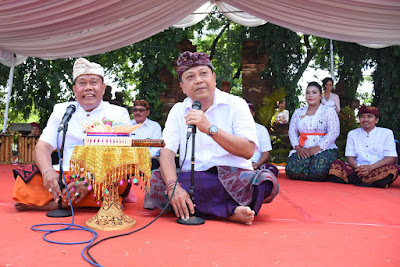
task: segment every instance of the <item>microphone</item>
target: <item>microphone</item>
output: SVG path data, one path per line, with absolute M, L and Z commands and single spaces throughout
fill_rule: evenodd
M 196 126 L 194 125 L 188 125 L 187 134 L 187 138 L 189 138 L 191 134 L 195 132 L 196 130 Z M 194 101 L 192 105 L 192 109 L 199 110 L 201 110 L 201 102 L 199 101 Z
M 76 111 L 76 108 L 74 104 L 72 104 L 68 106 L 64 115 L 59 126 L 58 131 L 59 132 L 64 129 L 64 128 L 68 123 L 71 118 L 72 114 Z

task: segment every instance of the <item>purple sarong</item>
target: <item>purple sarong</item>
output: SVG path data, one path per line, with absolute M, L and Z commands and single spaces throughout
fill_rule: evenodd
M 251 171 L 227 166 L 218 167 L 218 172 L 208 171 L 195 172 L 195 187 L 194 202 L 196 206 L 196 216 L 209 217 L 219 217 L 226 218 L 233 215 L 234 211 L 237 206 L 248 206 L 257 213 L 258 213 L 263 203 L 271 202 L 278 192 L 279 188 L 277 180 L 274 174 L 268 170 Z M 165 191 L 165 185 L 162 179 L 160 171 L 155 170 L 151 178 L 150 191 L 145 194 L 144 208 L 152 209 L 155 208 L 160 209 L 164 208 L 168 201 L 168 197 Z M 190 185 L 191 172 L 183 172 L 178 179 L 184 189 L 188 192 Z

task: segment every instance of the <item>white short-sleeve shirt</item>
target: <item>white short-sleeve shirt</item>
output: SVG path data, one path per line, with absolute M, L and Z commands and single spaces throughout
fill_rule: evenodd
M 63 167 L 64 171 L 69 171 L 69 164 L 73 149 L 77 145 L 83 145 L 83 140 L 86 135 L 84 128 L 81 123 L 86 122 L 90 124 L 94 121 L 101 121 L 103 118 L 111 120 L 115 122 L 120 122 L 126 124 L 130 123 L 129 113 L 125 108 L 111 104 L 102 101 L 98 107 L 89 112 L 86 111 L 76 102 L 68 102 L 57 104 L 55 105 L 45 128 L 44 128 L 39 140 L 47 142 L 55 149 L 57 148 L 57 134 L 58 136 L 58 147 L 61 147 L 63 133 L 62 132 L 58 135 L 57 133 L 58 128 L 68 106 L 73 104 L 77 107 L 69 122 L 65 140 L 63 158 Z
M 255 149 L 255 152 L 252 158 L 251 159 L 252 162 L 258 162 L 260 158 L 262 153 L 267 151 L 271 151 L 272 149 L 270 138 L 268 131 L 265 126 L 264 126 L 260 124 L 256 123 L 256 126 L 257 136 L 259 144 L 259 148 Z
M 258 148 L 258 144 L 255 123 L 245 100 L 236 96 L 221 91 L 216 89 L 213 103 L 205 113 L 205 115 L 209 122 L 226 132 L 233 135 L 243 137 L 255 143 Z M 224 149 L 207 134 L 197 131 L 195 138 L 195 171 L 203 171 L 215 166 L 229 166 L 238 167 L 250 170 L 252 169 L 252 161 L 244 158 L 233 155 Z M 189 97 L 182 102 L 175 104 L 169 113 L 163 132 L 163 136 L 165 143 L 165 147 L 175 152 L 179 150 L 180 164 L 182 164 L 185 152 L 187 129 L 186 121 L 184 117 L 190 110 L 193 102 Z M 190 170 L 191 166 L 190 163 L 192 147 L 192 137 L 189 137 L 186 157 L 182 170 Z
M 157 122 L 146 118 L 141 127 L 140 127 L 133 132 L 132 131 L 131 138 L 134 139 L 162 139 L 162 130 L 160 124 Z M 151 147 L 149 148 L 151 155 L 151 157 L 159 156 L 159 154 L 160 148 L 155 147 Z M 130 121 L 133 125 L 137 125 L 137 123 L 135 119 L 134 119 Z
M 345 156 L 355 157 L 356 161 L 358 165 L 366 165 L 373 164 L 381 160 L 385 157 L 397 157 L 396 147 L 392 130 L 380 127 L 376 127 L 368 133 L 361 128 L 354 129 L 348 133 L 346 147 L 345 152 Z

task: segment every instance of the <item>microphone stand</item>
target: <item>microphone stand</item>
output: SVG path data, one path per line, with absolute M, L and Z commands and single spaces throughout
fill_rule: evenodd
M 63 177 L 62 179 L 63 171 L 63 155 L 65 140 L 66 133 L 68 128 L 68 121 L 64 126 L 63 130 L 63 134 L 62 143 L 60 151 L 60 159 L 59 163 L 60 167 L 59 175 L 59 179 L 58 183 L 60 188 L 61 193 L 65 186 L 63 182 Z M 46 216 L 51 217 L 58 217 L 56 218 L 63 217 L 67 217 L 72 216 L 72 214 L 71 210 L 67 210 L 62 208 L 62 198 L 60 195 L 58 203 L 58 209 L 50 211 L 46 213 Z
M 195 151 L 195 141 L 196 127 L 193 127 L 192 136 L 192 146 L 191 165 L 191 176 L 189 192 L 190 197 L 193 203 L 194 203 L 194 175 Z M 178 223 L 186 225 L 200 225 L 205 223 L 205 220 L 202 218 L 191 215 L 190 214 L 189 219 L 185 220 L 180 218 L 176 220 Z

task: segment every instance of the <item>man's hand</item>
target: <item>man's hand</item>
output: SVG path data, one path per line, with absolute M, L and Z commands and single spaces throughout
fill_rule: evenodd
M 171 200 L 171 204 L 175 212 L 176 216 L 184 220 L 185 219 L 189 219 L 189 214 L 194 214 L 195 210 L 194 209 L 194 205 L 188 193 L 180 185 L 176 185 L 176 188 L 173 196 Z M 173 190 L 173 189 L 168 192 L 169 199 L 171 197 Z
M 53 169 L 49 170 L 43 175 L 43 184 L 45 188 L 47 188 L 52 195 L 56 204 L 59 200 L 59 198 L 62 194 L 58 183 L 59 179 L 59 174 Z
M 257 163 L 253 163 L 252 166 L 254 170 L 257 170 L 259 166 L 259 164 Z
M 71 199 L 71 203 L 77 203 L 80 201 L 88 194 L 89 190 L 85 187 L 83 182 L 81 180 L 76 186 L 76 182 L 70 182 L 67 187 L 67 189 L 69 193 Z M 64 197 L 66 195 L 66 191 L 64 189 L 63 194 Z M 68 198 L 67 199 L 66 197 L 65 202 L 68 202 Z
M 191 109 L 187 115 L 185 117 L 187 126 L 188 125 L 197 125 L 195 126 L 199 129 L 198 130 L 204 133 L 208 133 L 208 130 L 211 125 L 211 124 L 207 119 L 203 111 L 199 110 Z
M 371 166 L 372 165 L 360 165 L 355 171 L 357 172 L 357 176 L 361 177 L 362 178 L 367 177 L 372 170 L 373 170 Z

